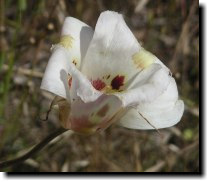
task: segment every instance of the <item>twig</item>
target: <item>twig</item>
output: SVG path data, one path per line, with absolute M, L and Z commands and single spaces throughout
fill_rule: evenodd
M 199 117 L 199 108 L 198 107 L 194 107 L 192 108 L 185 104 L 185 110 L 189 112 L 191 114 L 197 117 Z
M 174 166 L 176 162 L 178 157 L 182 157 L 190 151 L 195 149 L 199 144 L 199 139 L 196 140 L 196 141 L 188 146 L 184 147 L 181 151 L 178 152 L 176 156 L 175 155 L 173 161 L 174 159 L 174 161 L 172 165 L 169 167 L 173 168 L 171 167 Z M 154 165 L 145 170 L 144 172 L 158 172 L 164 167 L 168 164 L 168 162 L 161 160 L 159 161 Z
M 24 68 L 19 68 L 15 66 L 14 65 L 13 70 L 21 74 L 34 77 L 41 78 L 43 77 L 43 73 L 38 71 L 33 70 Z M 5 64 L 3 64 L 2 69 L 2 70 L 7 71 L 9 68 L 9 66 Z
M 142 12 L 140 11 L 145 7 L 149 0 L 139 0 L 134 11 L 136 13 Z
M 166 164 L 166 162 L 164 161 L 158 161 L 157 164 L 156 164 L 153 166 L 144 171 L 145 172 L 159 172 Z
M 185 22 L 184 23 L 182 27 L 182 28 L 179 38 L 177 42 L 173 56 L 170 62 L 170 66 L 172 69 L 172 71 L 176 73 L 178 68 L 179 67 L 175 66 L 179 64 L 179 60 L 177 59 L 177 55 L 183 50 L 185 49 L 183 48 L 184 44 L 185 38 L 190 30 L 189 31 L 189 27 L 192 16 L 195 12 L 196 8 L 198 8 L 198 1 L 196 0 L 194 1 L 193 2 L 188 15 Z
M 180 156 L 184 155 L 188 152 L 192 150 L 198 146 L 199 144 L 199 140 L 198 138 L 195 142 L 183 148 L 178 154 Z
M 66 131 L 68 130 L 63 128 L 58 128 L 57 130 L 49 135 L 34 147 L 28 152 L 25 154 L 21 156 L 14 159 L 2 162 L 0 162 L 0 169 L 2 169 L 8 167 L 12 165 L 17 164 L 24 161 L 28 159 L 34 155 L 43 148 L 51 141 L 55 138 L 60 135 Z

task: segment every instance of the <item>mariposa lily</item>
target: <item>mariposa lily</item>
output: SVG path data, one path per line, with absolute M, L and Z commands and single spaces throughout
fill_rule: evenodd
M 59 118 L 63 127 L 80 133 L 89 134 L 103 130 L 112 124 L 116 123 L 127 128 L 138 129 L 146 129 L 163 128 L 172 126 L 179 122 L 182 116 L 184 109 L 184 104 L 182 100 L 178 100 L 178 92 L 175 80 L 170 74 L 169 69 L 154 55 L 142 48 L 126 24 L 121 14 L 110 11 L 104 11 L 99 17 L 94 32 L 92 28 L 79 20 L 72 17 L 66 17 L 62 30 L 60 43 L 52 47 L 53 51 L 49 61 L 42 81 L 41 88 L 59 96 L 52 102 L 59 105 Z

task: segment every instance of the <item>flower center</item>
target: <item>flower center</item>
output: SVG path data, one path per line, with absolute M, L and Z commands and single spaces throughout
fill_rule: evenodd
M 114 77 L 111 82 L 110 85 L 105 83 L 104 81 L 100 79 L 92 80 L 91 81 L 92 84 L 95 89 L 106 93 L 111 93 L 115 92 L 122 91 L 121 88 L 124 84 L 125 77 L 123 76 L 118 75 Z M 110 76 L 108 74 L 108 80 Z

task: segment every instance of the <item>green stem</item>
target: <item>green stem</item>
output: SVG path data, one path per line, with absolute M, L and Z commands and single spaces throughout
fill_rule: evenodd
M 8 167 L 12 165 L 17 164 L 26 160 L 30 158 L 39 151 L 43 148 L 52 140 L 63 133 L 67 131 L 66 129 L 62 128 L 58 128 L 57 130 L 49 135 L 34 147 L 28 152 L 25 154 L 21 156 L 14 159 L 2 162 L 0 162 L 0 169 L 2 169 Z

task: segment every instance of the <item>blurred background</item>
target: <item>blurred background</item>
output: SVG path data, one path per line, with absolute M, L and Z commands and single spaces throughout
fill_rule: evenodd
M 73 172 L 79 171 L 88 172 L 130 172 L 141 172 L 145 171 L 160 172 L 199 172 L 199 166 L 199 5 L 197 0 L 175 0 L 171 1 L 159 0 L 152 1 L 148 0 L 113 0 L 109 1 L 101 0 L 30 0 L 0 0 L 0 11 L 0 161 L 11 159 L 22 154 L 60 126 L 58 120 L 58 113 L 56 109 L 51 112 L 48 121 L 40 121 L 39 116 L 45 115 L 50 105 L 53 96 L 40 90 L 41 79 L 50 55 L 50 47 L 59 41 L 61 29 L 65 16 L 73 16 L 94 27 L 101 12 L 107 10 L 112 10 L 122 13 L 129 27 L 143 47 L 153 53 L 170 68 L 177 82 L 180 96 L 185 102 L 185 111 L 181 122 L 173 127 L 160 130 L 164 137 L 160 137 L 156 131 L 130 130 L 114 125 L 101 133 L 85 137 L 69 131 L 52 142 L 38 154 L 23 163 L 9 167 L 4 170 L 10 172 L 54 172 L 59 171 L 64 172 L 68 171 Z

